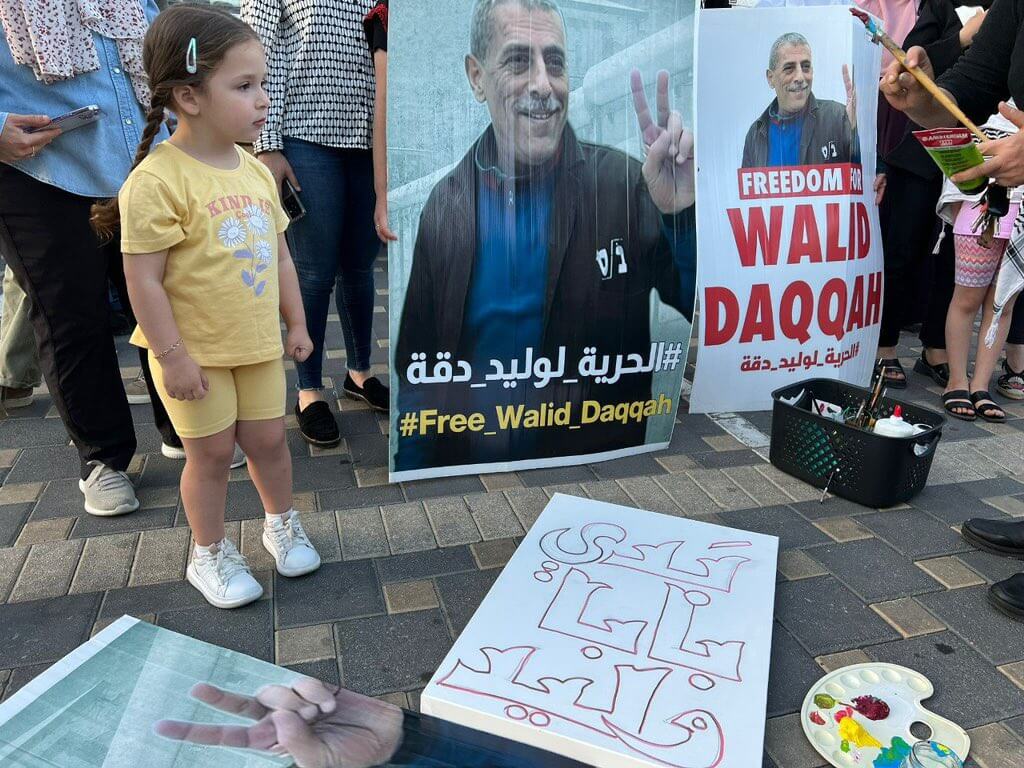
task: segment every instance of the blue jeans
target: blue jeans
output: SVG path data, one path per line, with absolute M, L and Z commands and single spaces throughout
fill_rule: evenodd
M 321 389 L 325 331 L 332 289 L 343 331 L 349 371 L 369 371 L 374 300 L 373 264 L 381 246 L 375 231 L 373 217 L 375 202 L 371 150 L 332 148 L 296 139 L 284 138 L 284 153 L 301 185 L 300 197 L 306 210 L 306 216 L 291 225 L 287 233 L 288 243 L 296 267 L 308 329 L 313 345 L 313 352 L 305 362 L 296 364 L 299 389 Z

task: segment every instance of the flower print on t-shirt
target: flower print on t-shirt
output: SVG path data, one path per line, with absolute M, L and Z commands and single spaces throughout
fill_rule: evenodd
M 236 213 L 227 217 L 220 225 L 218 231 L 218 238 L 224 246 L 234 249 L 233 254 L 234 258 L 249 262 L 240 270 L 240 278 L 244 285 L 253 290 L 256 297 L 262 296 L 267 284 L 266 278 L 261 276 L 271 265 L 273 258 L 273 250 L 270 242 L 260 236 L 268 234 L 270 227 L 270 220 L 268 215 L 258 204 L 249 204 Z

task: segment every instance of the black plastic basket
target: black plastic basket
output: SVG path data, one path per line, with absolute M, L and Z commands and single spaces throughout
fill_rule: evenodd
M 890 416 L 897 404 L 901 407 L 904 420 L 914 424 L 928 425 L 929 429 L 911 437 L 901 438 L 886 437 L 843 424 L 786 402 L 782 398 L 791 400 L 804 390 L 816 398 L 846 408 L 857 408 L 871 393 L 866 389 L 827 379 L 809 379 L 774 391 L 770 454 L 770 462 L 784 472 L 837 495 L 869 507 L 888 507 L 907 501 L 925 486 L 945 418 L 937 412 L 914 404 L 884 397 L 877 410 L 880 417 Z

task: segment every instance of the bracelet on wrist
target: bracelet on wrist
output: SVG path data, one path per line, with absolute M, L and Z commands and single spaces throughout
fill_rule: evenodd
M 183 338 L 179 336 L 179 339 L 172 345 L 160 353 L 155 355 L 153 359 L 161 360 L 182 346 L 183 342 Z

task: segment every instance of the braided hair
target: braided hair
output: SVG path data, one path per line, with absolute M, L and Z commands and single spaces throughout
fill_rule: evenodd
M 168 111 L 174 109 L 173 88 L 185 86 L 200 88 L 225 57 L 229 50 L 237 45 L 259 39 L 251 27 L 224 9 L 207 5 L 179 4 L 161 13 L 148 30 L 143 45 L 143 64 L 149 80 L 151 99 L 140 141 L 132 165 L 132 171 L 149 155 L 153 143 L 167 117 Z M 92 205 L 90 222 L 94 230 L 105 242 L 117 235 L 120 227 L 119 200 L 115 197 Z M 194 73 L 187 66 L 189 48 L 195 40 Z

